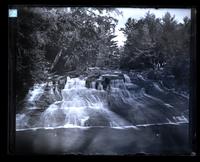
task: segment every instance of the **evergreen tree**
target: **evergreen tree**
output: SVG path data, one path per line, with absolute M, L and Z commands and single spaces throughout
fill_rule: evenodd
M 89 66 L 109 66 L 114 53 L 118 50 L 116 44 L 112 39 L 114 38 L 114 30 L 117 23 L 116 19 L 110 16 L 109 12 L 117 12 L 117 10 L 110 8 L 85 8 L 81 7 L 63 8 L 54 8 L 50 7 L 44 8 L 36 7 L 32 8 L 28 7 L 19 7 L 18 12 L 19 12 L 18 21 L 18 30 L 17 35 L 18 39 L 17 44 L 17 87 L 24 89 L 24 84 L 27 84 L 27 88 L 37 82 L 43 81 L 47 78 L 47 74 L 52 72 L 61 73 L 68 71 L 75 70 L 80 71 Z M 103 12 L 107 12 L 106 16 Z

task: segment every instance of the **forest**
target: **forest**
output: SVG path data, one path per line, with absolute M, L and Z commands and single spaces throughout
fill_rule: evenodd
M 121 29 L 127 38 L 124 46 L 118 47 L 117 42 L 112 39 L 116 37 L 114 30 L 118 20 L 108 14 L 111 12 L 121 13 L 113 8 L 63 8 L 28 8 L 24 7 L 19 9 L 19 16 L 17 24 L 17 56 L 16 77 L 17 97 L 22 100 L 28 89 L 36 82 L 40 82 L 47 79 L 47 74 L 52 73 L 62 74 L 71 71 L 75 71 L 79 72 L 83 71 L 88 67 L 101 67 L 125 69 L 130 70 L 132 69 L 141 71 L 148 70 L 149 76 L 153 79 L 160 79 L 164 81 L 166 85 L 172 88 L 176 88 L 181 91 L 188 91 L 190 56 L 190 26 L 191 20 L 187 17 L 184 18 L 184 23 L 179 23 L 175 20 L 175 16 L 171 16 L 170 13 L 166 13 L 162 18 L 156 18 L 155 15 L 148 12 L 144 18 L 137 20 L 133 18 L 129 18 L 126 23 L 124 28 Z M 100 15 L 105 9 L 108 15 Z

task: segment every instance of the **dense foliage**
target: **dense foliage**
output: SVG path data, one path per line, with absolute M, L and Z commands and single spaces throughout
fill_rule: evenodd
M 161 19 L 155 17 L 155 15 L 148 12 L 145 17 L 139 20 L 129 18 L 125 24 L 125 28 L 121 29 L 127 37 L 124 47 L 118 48 L 117 43 L 113 38 L 115 38 L 115 28 L 117 24 L 117 19 L 113 18 L 109 13 L 114 12 L 120 14 L 117 9 L 89 8 L 78 7 L 74 8 L 31 8 L 21 7 L 19 11 L 17 26 L 17 54 L 16 79 L 17 97 L 23 98 L 25 93 L 34 83 L 43 81 L 47 79 L 49 73 L 64 73 L 70 71 L 83 71 L 88 67 L 96 66 L 101 67 L 110 67 L 127 69 L 152 70 L 154 74 L 156 70 L 161 72 L 155 75 L 161 74 L 158 79 L 162 76 L 164 80 L 169 76 L 174 76 L 177 85 L 186 85 L 189 80 L 189 61 L 190 39 L 190 20 L 186 17 L 183 23 L 177 23 L 174 18 L 168 13 Z
M 184 18 L 183 23 L 177 23 L 174 16 L 172 17 L 170 13 L 166 13 L 162 19 L 156 18 L 155 15 L 148 12 L 145 17 L 139 20 L 136 20 L 132 18 L 128 19 L 125 25 L 125 28 L 121 29 L 127 37 L 127 39 L 125 43 L 124 50 L 121 61 L 121 67 L 128 69 L 142 69 L 140 70 L 148 69 L 152 69 L 158 73 L 160 70 L 164 81 L 166 82 L 167 77 L 174 77 L 175 85 L 188 85 L 189 81 L 189 76 L 190 52 L 190 20 L 186 17 Z
M 113 66 L 113 63 L 117 64 L 116 56 L 118 53 L 117 43 L 112 39 L 115 37 L 114 33 L 117 20 L 111 17 L 109 13 L 117 10 L 109 8 L 110 9 L 94 8 L 28 8 L 24 7 L 19 9 L 17 44 L 18 51 L 17 52 L 17 86 L 19 89 L 29 87 L 35 82 L 39 82 L 47 78 L 47 74 L 52 72 L 61 73 L 68 71 L 77 70 L 81 71 L 85 69 L 89 66 Z M 106 12 L 106 15 L 101 13 Z

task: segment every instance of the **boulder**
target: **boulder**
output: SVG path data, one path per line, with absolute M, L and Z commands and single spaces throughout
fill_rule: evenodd
M 89 119 L 85 121 L 84 125 L 87 126 L 110 126 L 109 120 L 105 118 L 107 117 L 102 114 L 96 112 L 92 112 L 91 114 L 90 112 L 90 118 Z
M 41 108 L 44 109 L 49 108 L 47 107 L 56 101 L 56 100 L 54 96 L 54 95 L 51 94 L 50 91 L 45 91 L 39 99 L 35 104 L 36 106 Z
M 92 82 L 96 82 L 96 81 L 99 77 L 101 75 L 94 75 L 96 74 L 89 76 L 86 80 L 86 87 L 89 88 L 93 88 L 91 86 Z
M 152 69 L 150 72 L 149 71 L 147 75 L 148 79 L 150 79 L 154 80 L 158 79 L 158 77 L 154 71 Z

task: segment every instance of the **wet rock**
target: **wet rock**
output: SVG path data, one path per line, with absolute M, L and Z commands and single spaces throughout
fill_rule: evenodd
M 89 88 L 94 88 L 91 86 L 92 82 L 95 82 L 95 88 L 98 89 L 99 85 L 102 85 L 104 90 L 107 90 L 109 87 L 112 80 L 123 80 L 125 83 L 125 79 L 123 75 L 119 73 L 120 74 L 116 73 L 118 74 L 105 74 L 101 75 L 97 74 L 98 75 L 93 75 L 87 78 L 86 81 L 86 87 Z
M 51 94 L 50 91 L 45 91 L 40 98 L 36 103 L 36 106 L 44 109 L 49 108 L 47 107 L 56 101 L 56 97 L 55 99 L 54 95 Z
M 101 75 L 98 74 L 94 75 L 96 74 L 89 76 L 86 80 L 86 87 L 88 88 L 92 88 L 91 84 L 93 83 L 91 82 L 96 82 L 96 81 L 99 77 Z M 95 86 L 96 88 L 96 85 Z
M 67 79 L 63 78 L 57 81 L 57 83 L 58 86 L 57 87 L 61 93 L 62 88 L 63 89 L 64 89 Z
M 87 126 L 110 126 L 109 122 L 106 118 L 106 117 L 101 114 L 100 114 L 93 112 L 94 113 L 90 114 L 90 118 L 86 121 L 85 121 L 84 125 Z
M 168 75 L 170 76 L 166 76 L 162 78 L 162 81 L 164 85 L 165 86 L 170 89 L 175 87 L 175 80 L 173 75 Z
M 154 80 L 158 79 L 158 77 L 156 73 L 154 72 L 156 71 L 151 70 L 147 75 L 148 78 Z
M 109 109 L 116 113 L 117 114 L 125 119 L 130 122 L 132 122 L 130 118 L 129 119 L 131 109 L 133 109 L 133 107 L 129 104 L 124 102 L 123 98 L 121 97 L 119 93 L 112 93 L 114 94 L 110 94 L 108 97 L 108 101 Z

